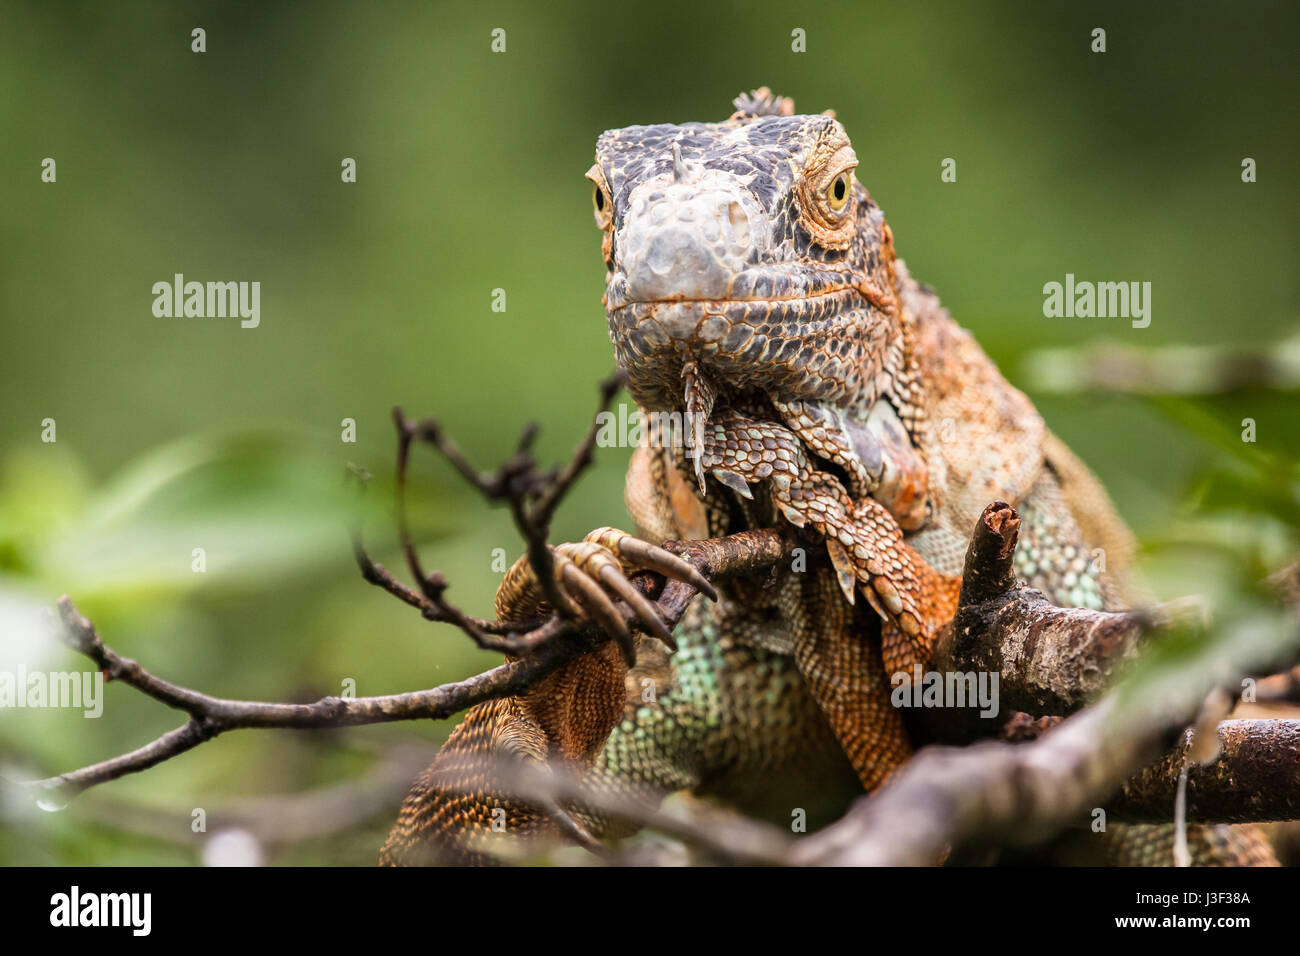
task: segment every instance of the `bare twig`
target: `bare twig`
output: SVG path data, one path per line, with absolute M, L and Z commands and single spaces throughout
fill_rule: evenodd
M 90 622 L 78 612 L 67 597 L 59 600 L 59 611 L 65 627 L 62 637 L 69 646 L 91 659 L 109 680 L 118 680 L 162 703 L 190 715 L 187 723 L 128 753 L 59 776 L 33 782 L 31 786 L 58 789 L 68 798 L 90 787 L 154 766 L 227 731 L 248 728 L 314 729 L 428 718 L 443 719 L 478 702 L 519 693 L 589 648 L 598 640 L 589 630 L 565 623 L 565 633 L 575 632 L 575 641 L 542 643 L 526 660 L 512 661 L 462 681 L 446 684 L 429 690 L 360 698 L 325 697 L 313 703 L 300 704 L 223 699 L 167 682 L 104 644 Z
M 447 585 L 441 574 L 424 575 L 406 524 L 405 481 L 411 441 L 418 438 L 434 446 L 470 484 L 479 490 L 489 502 L 505 502 L 524 541 L 528 559 L 548 603 L 563 618 L 577 618 L 578 611 L 557 584 L 549 539 L 550 525 L 557 507 L 591 463 L 600 427 L 599 415 L 593 417 L 593 424 L 564 468 L 541 472 L 530 455 L 537 428 L 530 424 L 523 431 L 515 454 L 493 474 L 478 471 L 436 421 L 410 422 L 398 407 L 393 414 L 399 433 L 398 476 L 398 516 L 404 554 L 427 599 L 439 609 L 440 619 L 455 624 L 481 644 L 483 635 L 474 622 L 447 603 L 442 595 Z M 598 412 L 605 412 L 622 383 L 622 375 L 617 373 L 601 384 Z
M 65 798 L 127 774 L 144 770 L 230 730 L 254 728 L 312 729 L 431 718 L 442 719 L 483 701 L 522 693 L 543 677 L 608 639 L 592 625 L 555 617 L 515 638 L 512 646 L 524 656 L 464 680 L 421 691 L 359 698 L 326 697 L 308 704 L 222 699 L 166 681 L 110 648 L 66 596 L 58 602 L 64 628 L 60 636 L 68 646 L 91 659 L 109 680 L 117 680 L 190 717 L 186 723 L 139 748 L 105 761 L 28 785 L 59 790 Z M 781 556 L 781 536 L 773 531 L 743 533 L 725 538 L 691 543 L 680 551 L 685 560 L 697 562 L 701 572 L 719 579 L 748 572 Z M 665 583 L 655 602 L 657 612 L 668 627 L 676 626 L 696 592 L 694 586 L 672 579 Z M 631 578 L 650 598 L 657 585 L 656 576 L 644 571 Z M 630 626 L 636 619 L 634 612 L 624 604 L 618 607 Z
M 723 808 L 693 802 L 680 807 L 676 813 L 663 809 L 659 795 L 634 788 L 618 792 L 592 785 L 590 781 L 563 764 L 541 765 L 509 758 L 476 756 L 469 767 L 458 768 L 454 762 L 441 767 L 448 779 L 475 781 L 490 777 L 495 795 L 537 805 L 559 824 L 561 833 L 584 847 L 591 836 L 568 808 L 580 806 L 582 813 L 618 820 L 674 838 L 697 850 L 711 861 L 747 865 L 778 865 L 791 863 L 794 840 L 788 831 Z M 544 834 L 537 845 L 528 841 L 503 841 L 500 847 L 502 862 L 520 862 L 536 855 L 548 843 Z M 619 864 L 635 861 L 616 848 L 597 844 L 604 863 Z M 576 837 L 570 828 L 577 826 Z
M 425 594 L 415 592 L 396 578 L 382 565 L 373 560 L 363 546 L 359 532 L 352 530 L 352 546 L 354 557 L 364 580 L 381 588 L 405 603 L 419 610 L 428 621 L 455 623 L 482 648 L 511 654 L 515 648 L 514 642 L 498 638 L 494 635 L 510 634 L 536 627 L 541 621 L 515 622 L 490 621 L 465 615 L 444 600 L 435 602 Z
M 547 600 L 562 619 L 575 620 L 578 612 L 557 585 L 549 539 L 550 526 L 556 508 L 592 461 L 599 428 L 599 415 L 565 467 L 541 472 L 530 454 L 537 428 L 531 424 L 523 430 L 515 453 L 493 473 L 479 472 L 435 419 L 416 421 L 406 418 L 400 407 L 392 410 L 398 436 L 395 496 L 399 537 L 408 568 L 419 586 L 419 594 L 404 585 L 366 552 L 359 529 L 352 530 L 353 554 L 364 578 L 421 611 L 426 620 L 454 624 L 482 648 L 516 655 L 535 648 L 540 640 L 558 637 L 563 629 L 540 630 L 545 618 L 516 622 L 490 621 L 469 616 L 446 599 L 447 581 L 440 571 L 425 573 L 411 534 L 406 503 L 406 491 L 411 445 L 417 439 L 433 445 L 466 481 L 481 492 L 489 502 L 505 502 L 526 544 L 528 559 Z M 605 411 L 622 383 L 618 374 L 601 384 L 600 411 Z

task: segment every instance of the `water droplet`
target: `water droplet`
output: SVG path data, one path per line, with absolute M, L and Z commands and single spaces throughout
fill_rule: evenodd
M 55 785 L 45 788 L 44 795 L 37 798 L 36 805 L 40 810 L 47 812 L 56 812 L 66 809 L 69 803 L 66 792 L 62 786 Z

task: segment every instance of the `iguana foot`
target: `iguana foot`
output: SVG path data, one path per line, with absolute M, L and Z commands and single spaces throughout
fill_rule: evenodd
M 629 666 L 635 661 L 635 643 L 628 624 L 614 603 L 617 598 L 627 603 L 645 629 L 675 650 L 675 641 L 652 603 L 627 577 L 635 571 L 650 570 L 691 585 L 714 600 L 718 597 L 712 585 L 694 568 L 679 557 L 617 529 L 604 526 L 589 533 L 581 542 L 560 544 L 551 548 L 555 578 L 560 598 L 568 602 L 567 613 L 594 621 L 617 642 Z M 521 620 L 550 609 L 534 568 L 525 554 L 508 570 L 496 595 L 496 613 L 501 620 Z

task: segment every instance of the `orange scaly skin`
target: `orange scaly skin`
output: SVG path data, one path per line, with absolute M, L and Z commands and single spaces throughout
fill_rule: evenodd
M 517 856 L 534 837 L 557 834 L 555 816 L 496 797 L 484 765 L 501 755 L 574 769 L 608 793 L 692 791 L 724 798 L 744 811 L 788 822 L 794 807 L 836 816 L 854 794 L 880 786 L 913 752 L 903 715 L 890 702 L 890 675 L 926 664 L 937 635 L 953 616 L 968 536 L 985 504 L 1004 499 L 1022 514 L 1017 572 L 1061 606 L 1123 608 L 1122 578 L 1132 554 L 1131 537 L 1093 476 L 1045 427 L 1036 410 L 895 256 L 890 228 L 853 171 L 857 161 L 844 129 L 830 115 L 795 116 L 791 102 L 762 90 L 736 100 L 737 113 L 723 123 L 628 127 L 603 134 L 590 173 L 608 275 L 604 302 L 615 352 L 642 413 L 681 413 L 686 424 L 685 443 L 634 451 L 626 489 L 626 503 L 645 541 L 698 538 L 788 522 L 803 529 L 811 545 L 766 580 L 729 580 L 715 605 L 696 600 L 675 632 L 676 652 L 642 638 L 630 669 L 613 642 L 574 662 L 525 695 L 474 707 L 409 795 L 381 856 L 381 863 L 487 862 L 500 851 Z M 610 569 L 644 567 L 618 532 L 602 529 L 581 546 L 562 546 L 557 581 L 601 625 L 611 620 L 596 591 L 620 594 Z M 1268 863 L 1273 857 L 1254 827 L 1193 827 L 1193 854 L 1222 862 Z M 1169 863 L 1164 827 L 1112 827 L 1112 859 Z M 498 593 L 498 616 L 518 620 L 545 609 L 527 566 L 515 566 Z M 570 818 L 598 837 L 620 832 L 594 815 L 569 807 Z M 1107 554 L 1104 572 L 1091 558 L 1098 547 Z

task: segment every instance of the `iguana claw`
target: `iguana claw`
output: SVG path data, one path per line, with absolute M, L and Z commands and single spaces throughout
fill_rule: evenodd
M 716 602 L 718 593 L 702 574 L 681 558 L 619 530 L 605 526 L 589 533 L 582 542 L 560 544 L 551 548 L 555 578 L 561 597 L 570 603 L 567 611 L 592 619 L 617 643 L 628 666 L 635 663 L 635 640 L 624 616 L 615 603 L 620 599 L 630 607 L 643 628 L 675 651 L 677 644 L 654 603 L 626 578 L 636 570 L 648 570 L 685 582 Z M 544 598 L 530 562 L 524 556 L 507 573 L 497 594 L 497 615 L 503 620 L 522 620 L 541 609 Z
M 585 539 L 601 545 L 620 558 L 632 569 L 640 568 L 654 571 L 692 586 L 715 602 L 719 599 L 716 590 L 699 571 L 681 558 L 659 547 L 643 541 L 617 529 L 606 527 L 590 532 Z
M 562 548 L 580 548 L 581 545 L 563 545 L 552 549 L 557 579 L 585 610 L 618 645 L 628 666 L 635 664 L 635 643 L 629 628 L 614 603 L 595 580 L 588 575 L 594 567 L 597 577 L 611 566 L 600 563 L 598 552 L 582 557 L 584 567 L 582 571 Z M 651 614 L 660 629 L 664 627 L 655 614 Z

